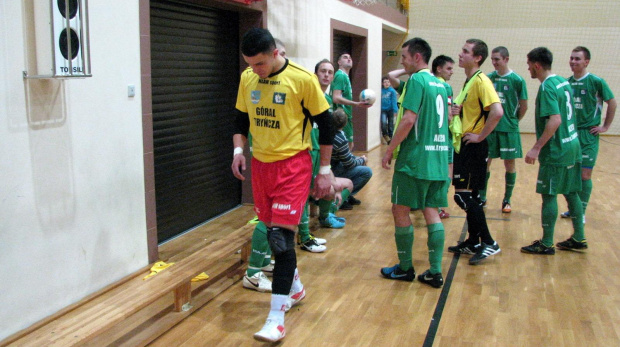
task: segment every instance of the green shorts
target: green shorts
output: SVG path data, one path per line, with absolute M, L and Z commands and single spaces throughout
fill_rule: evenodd
M 312 172 L 311 189 L 313 188 L 314 180 L 318 174 L 320 167 L 320 151 L 318 150 L 310 150 L 309 152 L 312 159 Z
M 437 208 L 438 207 L 447 207 L 448 203 L 447 199 L 448 189 L 451 182 L 447 179 L 444 181 L 434 181 L 418 179 L 401 172 L 396 171 L 393 176 L 392 185 L 392 192 L 391 203 L 406 206 L 416 209 L 421 209 L 429 207 Z
M 520 133 L 516 132 L 509 132 L 493 131 L 487 138 L 489 149 L 489 158 L 500 158 L 504 160 L 509 159 L 523 158 Z
M 594 167 L 597 159 L 599 148 L 599 136 L 590 134 L 590 128 L 584 129 L 578 129 L 578 136 L 582 152 L 582 168 L 588 168 L 590 169 Z
M 537 179 L 536 192 L 540 194 L 551 195 L 567 194 L 581 191 L 582 187 L 581 174 L 581 164 L 576 162 L 574 166 L 562 167 L 547 165 L 540 165 Z
M 344 126 L 343 131 L 349 143 L 353 142 L 353 131 L 352 118 L 348 118 L 347 124 Z

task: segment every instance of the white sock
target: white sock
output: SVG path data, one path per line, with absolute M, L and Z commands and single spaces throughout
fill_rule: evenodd
M 303 284 L 301 283 L 300 278 L 297 267 L 295 270 L 294 277 L 291 289 L 291 292 L 294 293 L 300 292 L 303 288 Z
M 271 309 L 267 318 L 277 322 L 281 325 L 284 325 L 284 321 L 286 304 L 288 299 L 288 295 L 272 294 L 271 297 Z

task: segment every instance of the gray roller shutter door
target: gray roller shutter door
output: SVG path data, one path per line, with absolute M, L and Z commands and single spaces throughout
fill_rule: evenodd
M 233 122 L 231 116 L 234 108 L 239 77 L 238 49 L 239 45 L 238 18 L 237 13 L 175 2 L 151 1 L 151 32 L 153 127 L 158 239 L 160 243 L 208 220 L 240 204 L 241 198 L 241 184 L 231 173 Z

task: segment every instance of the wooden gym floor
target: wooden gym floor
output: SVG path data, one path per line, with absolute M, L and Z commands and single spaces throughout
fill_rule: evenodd
M 350 211 L 339 211 L 339 215 L 347 218 L 347 226 L 342 230 L 319 228 L 315 217 L 310 220 L 313 234 L 328 240 L 326 252 L 318 254 L 297 250 L 299 272 L 308 297 L 286 315 L 287 336 L 279 345 L 286 346 L 559 346 L 620 346 L 620 237 L 615 235 L 620 219 L 620 200 L 615 199 L 620 192 L 620 170 L 617 166 L 620 148 L 620 137 L 602 137 L 598 162 L 593 175 L 594 188 L 587 212 L 586 236 L 590 247 L 585 254 L 558 250 L 554 256 L 520 254 L 520 248 L 541 237 L 540 217 L 541 197 L 534 192 L 538 165 L 526 165 L 522 159 L 517 162 L 518 176 L 512 199 L 513 213 L 504 215 L 500 211 L 504 188 L 504 169 L 502 160 L 493 160 L 486 212 L 489 228 L 503 251 L 475 266 L 468 265 L 468 256 L 457 257 L 445 250 L 442 265 L 445 284 L 441 290 L 417 282 L 390 281 L 381 277 L 379 268 L 397 263 L 390 198 L 392 171 L 381 169 L 380 164 L 385 145 L 367 153 L 375 176 L 357 196 L 363 203 Z M 270 294 L 244 289 L 239 282 L 153 342 L 151 346 L 247 346 L 262 345 L 251 336 L 262 327 L 270 306 Z M 200 234 L 238 228 L 254 216 L 250 206 L 244 206 L 160 247 L 161 260 L 188 251 Z M 415 235 L 413 255 L 415 269 L 419 274 L 428 268 L 426 241 L 427 232 L 421 212 L 413 212 Z M 465 213 L 452 201 L 453 188 L 449 190 L 450 218 L 443 220 L 446 231 L 446 248 L 465 236 Z M 571 221 L 557 217 L 555 242 L 567 239 L 572 233 Z M 536 138 L 531 134 L 523 134 L 524 153 L 530 149 Z M 558 199 L 559 213 L 566 210 L 565 200 L 561 195 Z

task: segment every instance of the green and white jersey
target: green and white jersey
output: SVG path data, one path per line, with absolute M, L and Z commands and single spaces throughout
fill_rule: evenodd
M 445 181 L 448 176 L 448 152 L 450 148 L 448 144 L 448 96 L 446 88 L 443 83 L 430 73 L 427 68 L 412 75 L 407 84 L 406 92 L 400 108 L 412 111 L 418 115 L 415 125 L 400 145 L 400 149 L 394 170 L 419 179 L 438 181 Z
M 500 99 L 504 112 L 503 116 L 500 120 L 494 131 L 511 132 L 519 132 L 519 121 L 518 116 L 519 104 L 519 100 L 527 100 L 528 98 L 526 84 L 523 78 L 511 70 L 505 76 L 500 76 L 498 72 L 494 71 L 488 75 Z
M 313 127 L 311 131 L 311 138 L 312 146 L 312 150 L 316 151 L 320 150 L 320 145 L 318 141 L 319 136 L 319 132 L 318 125 L 316 122 L 313 122 Z
M 541 165 L 561 166 L 569 166 L 581 161 L 581 150 L 576 129 L 574 108 L 572 100 L 572 89 L 569 82 L 562 77 L 553 74 L 546 78 L 539 88 L 536 100 L 535 122 L 537 138 L 540 138 L 545 128 L 549 116 L 559 114 L 562 122 L 551 139 L 543 147 L 539 154 L 539 160 Z
M 615 98 L 607 83 L 601 78 L 588 72 L 585 76 L 577 80 L 572 76 L 568 78 L 573 90 L 573 99 L 578 128 L 589 128 L 601 125 L 601 115 L 603 106 L 603 102 Z
M 441 83 L 445 86 L 447 93 L 447 102 L 449 107 L 452 106 L 453 95 L 453 91 L 451 85 L 446 82 L 443 78 L 439 77 L 437 77 Z
M 331 95 L 330 95 L 326 93 L 324 93 L 324 95 L 330 107 L 330 109 L 333 109 L 333 101 Z
M 330 91 L 330 96 L 334 97 L 333 96 L 333 90 L 341 90 L 344 98 L 348 100 L 352 100 L 352 90 L 351 83 L 349 77 L 345 72 L 341 70 L 337 70 L 334 75 L 334 78 L 331 84 Z M 352 117 L 352 105 L 333 104 L 333 109 L 335 110 L 339 107 L 343 108 L 348 117 L 349 121 Z

